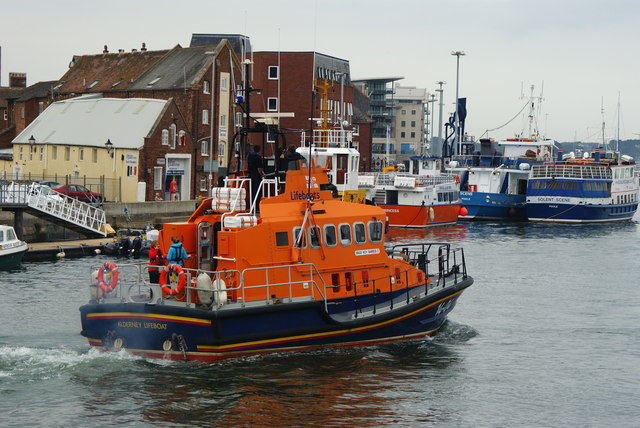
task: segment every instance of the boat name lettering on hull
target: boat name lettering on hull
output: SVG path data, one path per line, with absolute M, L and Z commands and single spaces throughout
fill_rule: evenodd
M 539 197 L 538 200 L 540 202 L 545 202 L 568 203 L 570 202 L 570 198 L 556 197 Z
M 167 330 L 167 323 L 151 322 L 129 321 L 118 321 L 118 327 L 129 328 L 141 328 L 152 329 Z
M 357 250 L 355 251 L 355 255 L 358 256 L 366 255 L 379 254 L 380 252 L 381 251 L 377 248 L 373 248 L 375 249 Z
M 384 208 L 382 209 L 386 212 L 394 213 L 398 213 L 401 212 L 397 209 Z

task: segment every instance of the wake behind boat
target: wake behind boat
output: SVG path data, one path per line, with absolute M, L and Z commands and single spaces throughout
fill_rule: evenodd
M 116 351 L 122 349 L 144 356 L 189 360 L 213 360 L 244 355 L 340 346 L 352 346 L 419 338 L 433 334 L 442 326 L 461 293 L 474 282 L 467 274 L 464 251 L 444 243 L 425 243 L 395 246 L 387 252 L 384 245 L 385 211 L 375 206 L 345 202 L 334 198 L 331 191 L 323 190 L 329 182 L 324 169 L 311 168 L 307 171 L 288 171 L 284 194 L 261 199 L 259 216 L 241 209 L 246 193 L 243 187 L 247 182 L 228 180 L 229 185 L 239 186 L 214 189 L 215 199 L 206 199 L 186 223 L 166 224 L 158 237 L 166 254 L 172 236 L 179 236 L 189 256 L 182 267 L 175 265 L 161 267 L 161 284 L 150 284 L 146 279 L 145 265 L 136 264 L 116 266 L 107 262 L 92 274 L 90 302 L 80 308 L 83 334 L 94 348 Z

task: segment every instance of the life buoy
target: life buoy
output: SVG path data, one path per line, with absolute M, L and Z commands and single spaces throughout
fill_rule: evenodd
M 460 178 L 457 174 L 455 177 L 455 183 L 460 183 Z
M 183 293 L 186 285 L 186 275 L 181 266 L 177 264 L 170 264 L 161 270 L 159 282 L 163 292 L 168 295 L 175 295 Z M 177 275 L 178 277 L 177 284 L 171 280 L 173 275 Z
M 98 272 L 97 281 L 99 287 L 103 292 L 108 293 L 114 290 L 118 283 L 119 273 L 117 266 L 111 262 L 105 262 Z

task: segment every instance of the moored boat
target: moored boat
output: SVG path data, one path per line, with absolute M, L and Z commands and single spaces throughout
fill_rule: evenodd
M 367 190 L 367 200 L 371 201 L 382 208 L 388 216 L 390 226 L 399 227 L 429 227 L 455 224 L 460 214 L 467 213 L 462 208 L 459 196 L 459 178 L 453 174 L 440 174 L 440 159 L 433 157 L 417 157 L 412 160 L 410 172 L 381 172 L 361 173 L 359 177 L 359 187 Z M 414 169 L 415 163 L 419 166 Z
M 625 221 L 632 219 L 638 207 L 639 193 L 639 178 L 634 173 L 635 162 L 632 157 L 615 152 L 603 152 L 595 150 L 592 157 L 572 158 L 563 159 L 563 152 L 559 150 L 557 162 L 533 166 L 527 190 L 527 214 L 530 221 L 569 223 L 593 223 Z
M 28 247 L 27 243 L 17 238 L 17 236 L 13 227 L 5 225 L 0 225 L 0 269 L 10 269 L 14 268 L 20 264 L 24 255 L 28 251 Z
M 445 243 L 402 245 L 387 250 L 384 245 L 385 213 L 380 207 L 341 201 L 324 189 L 329 182 L 324 169 L 311 168 L 307 171 L 287 171 L 285 192 L 261 199 L 258 217 L 238 202 L 246 197 L 241 179 L 227 179 L 228 187 L 214 190 L 215 198 L 204 200 L 187 222 L 166 224 L 160 233 L 159 240 L 165 255 L 172 236 L 179 237 L 189 255 L 182 266 L 164 266 L 159 284 L 149 284 L 143 264 L 132 264 L 117 266 L 107 262 L 93 273 L 91 302 L 81 307 L 82 333 L 93 347 L 108 350 L 125 349 L 132 353 L 152 357 L 208 361 L 237 356 L 327 347 L 356 346 L 424 337 L 435 333 L 443 324 L 463 291 L 474 282 L 467 272 L 464 251 Z
M 454 156 L 447 168 L 450 172 L 458 174 L 460 178 L 460 198 L 467 211 L 467 215 L 461 215 L 461 219 L 476 220 L 527 221 L 526 200 L 527 185 L 531 166 L 552 160 L 554 141 L 534 138 L 513 138 L 502 141 L 496 141 L 489 139 L 481 139 L 479 143 L 467 142 L 462 144 L 463 154 Z

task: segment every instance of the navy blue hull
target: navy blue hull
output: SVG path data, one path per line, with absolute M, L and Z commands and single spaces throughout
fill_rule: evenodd
M 638 204 L 610 205 L 580 205 L 555 203 L 551 204 L 547 203 L 531 203 L 527 204 L 527 217 L 532 221 L 555 222 L 580 223 L 613 222 L 631 220 L 637 209 Z
M 469 213 L 465 216 L 460 216 L 460 219 L 475 220 L 496 220 L 523 221 L 527 220 L 525 204 L 525 195 L 520 195 L 493 193 L 461 191 L 460 196 L 463 205 Z
M 81 307 L 82 333 L 92 346 L 114 350 L 124 347 L 130 352 L 146 356 L 193 360 L 212 360 L 250 354 L 307 349 L 328 346 L 353 346 L 421 337 L 432 334 L 442 326 L 463 290 L 474 281 L 469 277 L 457 285 L 441 291 L 430 290 L 429 295 L 413 298 L 410 303 L 396 304 L 396 308 L 389 310 L 389 302 L 376 302 L 376 314 L 373 314 L 373 301 L 348 299 L 329 303 L 329 313 L 322 301 L 274 304 L 216 311 L 139 303 L 89 304 Z M 337 307 L 333 303 L 340 307 L 340 312 L 331 314 Z

